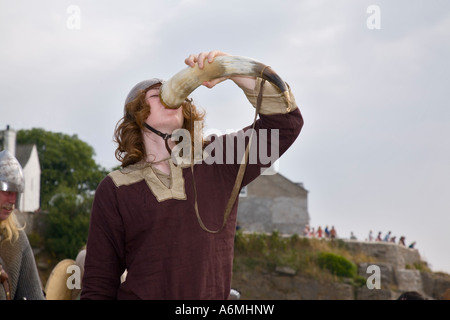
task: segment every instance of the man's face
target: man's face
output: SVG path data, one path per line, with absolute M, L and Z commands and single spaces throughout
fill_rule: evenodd
M 9 216 L 13 210 L 16 202 L 17 194 L 16 192 L 8 191 L 0 191 L 0 221 L 6 220 Z
M 146 100 L 150 107 L 150 114 L 146 121 L 149 125 L 158 130 L 165 133 L 171 134 L 173 131 L 182 127 L 184 119 L 181 107 L 177 109 L 171 109 L 165 108 L 160 99 L 159 94 L 159 88 L 151 88 L 146 94 Z

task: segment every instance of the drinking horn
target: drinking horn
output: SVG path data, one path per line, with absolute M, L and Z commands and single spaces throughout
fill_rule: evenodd
M 182 70 L 163 83 L 160 89 L 160 97 L 163 104 L 166 108 L 175 109 L 179 108 L 188 96 L 205 81 L 210 81 L 218 78 L 239 75 L 259 77 L 273 83 L 281 92 L 289 104 L 289 93 L 287 85 L 271 68 L 262 63 L 247 57 L 235 56 L 219 56 L 214 59 L 212 63 L 205 63 L 201 70 L 197 64 L 193 67 L 188 67 Z

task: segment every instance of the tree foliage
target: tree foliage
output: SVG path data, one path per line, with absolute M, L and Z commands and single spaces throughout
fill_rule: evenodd
M 38 128 L 28 130 L 21 130 L 17 132 L 17 144 L 36 144 L 41 168 L 41 185 L 40 194 L 42 211 L 47 213 L 45 217 L 45 244 L 48 250 L 58 258 L 75 258 L 78 252 L 87 241 L 90 213 L 95 189 L 102 178 L 106 175 L 107 171 L 96 163 L 94 159 L 95 154 L 94 149 L 75 135 L 71 135 L 46 131 Z
M 54 196 L 51 201 L 51 205 L 48 212 L 45 216 L 45 238 L 46 246 L 58 259 L 69 258 L 75 259 L 80 249 L 86 244 L 88 232 L 90 216 L 90 211 L 92 204 L 92 196 L 84 197 L 80 196 L 68 190 L 67 192 L 62 192 Z
M 99 182 L 106 173 L 105 169 L 96 164 L 94 159 L 95 153 L 93 148 L 89 145 L 81 140 L 75 135 L 70 136 L 66 134 L 50 132 L 39 128 L 34 128 L 30 130 L 20 130 L 17 134 L 17 142 L 20 144 L 35 144 L 38 152 L 41 169 L 41 209 L 47 210 L 51 198 L 62 188 L 81 195 L 88 194 L 94 192 Z

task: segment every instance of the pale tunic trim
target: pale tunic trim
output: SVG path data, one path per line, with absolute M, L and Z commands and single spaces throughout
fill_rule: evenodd
M 151 164 L 142 162 L 131 165 L 123 169 L 114 171 L 109 174 L 116 186 L 117 187 L 129 185 L 145 180 L 152 193 L 153 193 L 158 202 L 161 202 L 169 199 L 182 200 L 186 200 L 185 183 L 181 166 L 175 166 L 171 160 L 169 160 L 170 170 L 170 177 L 157 177 L 163 173 L 157 174 Z M 166 183 L 167 179 L 171 182 L 169 187 L 160 179 L 164 179 Z
M 291 91 L 291 89 L 287 83 L 289 94 L 290 100 L 288 104 L 285 99 L 283 93 L 281 93 L 279 89 L 271 83 L 266 81 L 264 87 L 263 98 L 259 113 L 264 115 L 281 114 L 285 114 L 292 111 L 296 109 L 297 107 L 294 96 Z M 244 87 L 240 87 L 243 91 L 250 103 L 256 108 L 256 105 L 260 84 L 262 80 L 261 78 L 257 78 L 255 88 L 252 90 Z

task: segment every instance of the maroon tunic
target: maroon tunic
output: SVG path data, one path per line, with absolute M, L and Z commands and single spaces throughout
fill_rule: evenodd
M 238 203 L 236 202 L 224 228 L 217 233 L 206 232 L 200 227 L 194 208 L 194 193 L 191 167 L 181 168 L 186 198 L 181 200 L 174 198 L 158 201 L 145 180 L 117 186 L 109 174 L 97 187 L 91 218 L 81 299 L 165 299 L 170 300 L 193 299 L 228 299 L 231 287 L 234 241 Z M 236 179 L 240 161 L 234 161 L 234 164 L 207 164 L 203 162 L 194 165 L 194 176 L 197 192 L 199 213 L 206 227 L 213 231 L 221 228 L 225 209 Z M 261 115 L 256 124 L 254 141 L 257 141 L 259 129 L 279 129 L 279 155 L 285 152 L 299 134 L 304 121 L 298 108 L 288 114 Z M 261 164 L 248 164 L 243 182 L 244 187 L 261 173 Z M 223 143 L 228 139 L 236 138 L 236 135 L 223 135 L 213 143 Z M 126 281 L 121 284 L 120 277 L 126 268 L 127 272 Z M 267 150 L 270 150 L 270 135 L 268 133 Z

